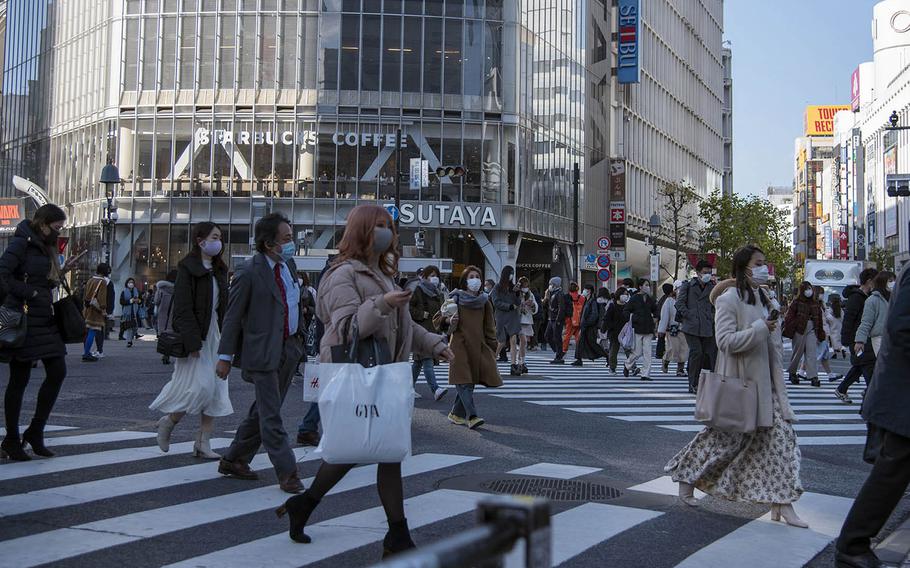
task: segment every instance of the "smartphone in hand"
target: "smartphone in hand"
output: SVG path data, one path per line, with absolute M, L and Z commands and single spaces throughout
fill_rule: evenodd
M 770 312 L 768 319 L 770 321 L 775 321 L 779 318 L 780 314 L 779 310 L 775 309 Z

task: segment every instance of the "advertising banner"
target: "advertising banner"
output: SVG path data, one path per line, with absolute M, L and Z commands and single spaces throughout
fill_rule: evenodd
M 24 218 L 24 211 L 23 204 L 21 199 L 0 199 L 0 235 L 13 235 L 18 225 Z
M 828 137 L 833 136 L 834 130 L 834 117 L 836 113 L 842 110 L 851 110 L 851 106 L 845 105 L 815 105 L 806 107 L 805 120 L 805 136 L 821 136 Z
M 896 234 L 898 229 L 897 201 L 897 197 L 888 197 L 887 194 L 884 198 L 885 219 L 884 220 L 884 236 L 888 237 Z M 890 143 L 884 152 L 883 159 L 883 166 L 885 178 L 890 174 L 897 174 L 897 152 L 896 137 L 886 140 L 886 144 Z M 888 187 L 886 181 L 884 186 Z
M 619 0 L 618 8 L 617 31 L 618 40 L 617 77 L 618 83 L 622 84 L 639 83 L 640 79 L 640 0 Z
M 614 260 L 624 261 L 625 257 L 626 237 L 625 210 L 626 199 L 625 182 L 625 160 L 621 158 L 613 158 L 610 162 L 609 196 L 611 213 L 609 238 L 612 250 L 620 253 L 620 255 L 613 255 Z
M 851 78 L 851 110 L 857 113 L 860 109 L 860 69 L 858 66 L 853 72 Z

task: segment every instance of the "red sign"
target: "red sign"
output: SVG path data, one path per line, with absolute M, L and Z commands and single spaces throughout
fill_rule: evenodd
M 57 238 L 57 242 L 58 254 L 64 255 L 69 241 L 69 237 L 64 237 L 62 236 Z
M 849 258 L 849 241 L 847 232 L 843 231 L 839 231 L 839 253 L 838 258 L 845 260 Z
M 625 208 L 611 208 L 611 212 L 610 221 L 612 223 L 625 223 Z
M 712 267 L 716 267 L 717 254 L 713 253 L 704 254 L 704 255 L 696 253 L 687 253 L 687 259 L 690 265 L 694 268 L 700 260 L 706 260 Z

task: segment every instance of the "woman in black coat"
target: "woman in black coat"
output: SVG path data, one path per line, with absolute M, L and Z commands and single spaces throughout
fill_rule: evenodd
M 618 363 L 618 355 L 620 348 L 618 336 L 628 319 L 624 315 L 624 308 L 630 297 L 625 287 L 619 287 L 614 294 L 614 301 L 610 303 L 604 315 L 601 325 L 601 332 L 606 333 L 608 337 L 610 347 L 607 365 L 615 374 Z
M 576 366 L 582 366 L 582 359 L 588 359 L 595 360 L 603 357 L 608 359 L 608 355 L 598 341 L 598 335 L 600 324 L 605 315 L 610 296 L 609 290 L 605 288 L 600 288 L 597 293 L 596 299 L 587 301 L 583 309 L 580 327 L 579 341 L 576 347 L 576 359 L 571 365 Z
M 23 449 L 29 444 L 37 455 L 48 457 L 55 455 L 44 446 L 43 434 L 45 426 L 66 375 L 65 346 L 58 329 L 53 310 L 53 292 L 70 266 L 70 261 L 61 268 L 57 260 L 57 239 L 66 219 L 64 211 L 55 205 L 49 204 L 38 208 L 32 221 L 24 220 L 19 224 L 9 245 L 0 259 L 0 285 L 5 296 L 3 306 L 20 312 L 27 305 L 27 331 L 25 340 L 20 346 L 0 349 L 0 358 L 9 362 L 10 376 L 5 395 L 5 413 L 6 435 L 0 446 L 3 455 L 18 462 L 32 459 Z M 34 363 L 41 360 L 47 376 L 40 388 L 34 417 L 20 439 L 19 422 L 23 398 Z
M 219 379 L 215 373 L 222 324 L 228 301 L 227 267 L 222 259 L 223 244 L 221 230 L 215 223 L 201 222 L 194 227 L 192 248 L 188 255 L 178 263 L 177 275 L 172 302 L 172 327 L 189 356 L 177 359 L 171 381 L 166 384 L 149 408 L 164 413 L 158 422 L 158 443 L 161 451 L 168 452 L 172 429 L 187 414 L 200 414 L 201 426 L 194 445 L 193 455 L 207 459 L 220 459 L 220 455 L 212 451 L 210 441 L 215 417 L 233 414 L 226 380 Z

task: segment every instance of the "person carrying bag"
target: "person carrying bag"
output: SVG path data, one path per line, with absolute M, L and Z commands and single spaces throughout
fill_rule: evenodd
M 393 279 L 398 271 L 398 243 L 393 221 L 385 209 L 376 205 L 359 205 L 349 213 L 337 256 L 320 283 L 316 314 L 325 326 L 319 358 L 321 380 L 329 379 L 319 403 L 324 430 L 319 449 L 324 459 L 310 488 L 301 494 L 290 498 L 276 512 L 277 516 L 289 515 L 289 536 L 294 542 L 307 543 L 312 540 L 304 531 L 308 519 L 323 497 L 355 466 L 356 458 L 367 458 L 366 462 L 382 460 L 377 466 L 377 486 L 390 528 L 383 541 L 383 558 L 414 547 L 404 513 L 401 462 L 410 447 L 409 440 L 393 440 L 388 437 L 410 429 L 410 413 L 413 403 L 409 358 L 414 349 L 451 362 L 454 357 L 441 335 L 431 333 L 411 319 L 409 308 L 411 293 L 398 287 Z M 339 431 L 338 410 L 349 413 L 348 422 L 357 422 L 354 431 Z M 389 424 L 389 429 L 372 437 L 364 434 L 371 426 Z M 386 424 L 384 414 L 400 414 Z M 405 400 L 411 396 L 410 406 Z
M 709 296 L 715 307 L 715 327 L 719 353 L 715 372 L 702 371 L 699 384 L 696 417 L 707 425 L 664 468 L 679 485 L 679 497 L 686 505 L 697 506 L 694 489 L 731 500 L 770 505 L 772 521 L 783 521 L 792 526 L 805 528 L 809 525 L 798 517 L 792 505 L 803 492 L 800 476 L 800 453 L 793 424 L 796 418 L 790 406 L 782 369 L 783 346 L 778 326 L 779 305 L 760 289 L 769 279 L 764 253 L 754 245 L 738 249 L 733 258 L 733 279 L 718 284 Z

